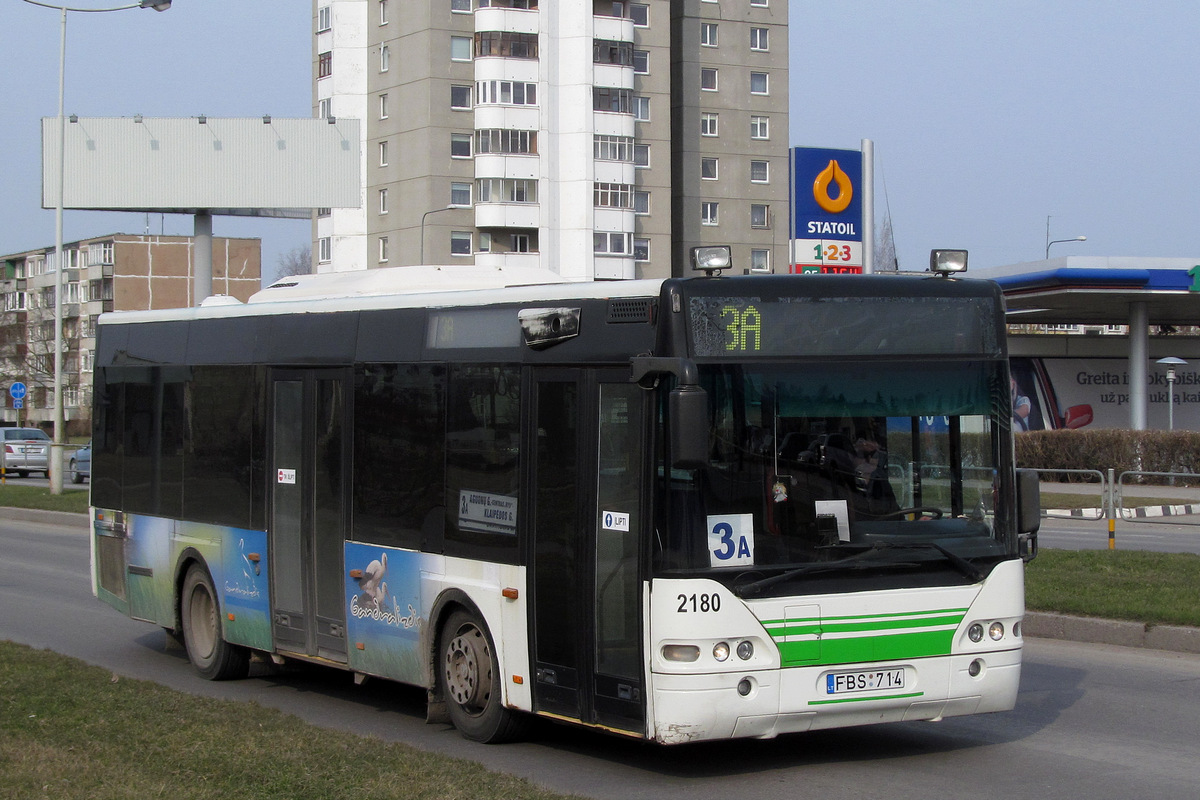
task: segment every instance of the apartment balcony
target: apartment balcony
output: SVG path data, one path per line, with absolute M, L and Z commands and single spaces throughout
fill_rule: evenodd
M 619 17 L 605 16 L 594 16 L 593 27 L 593 36 L 598 39 L 604 39 L 631 42 L 635 41 L 635 27 L 632 19 Z
M 475 31 L 501 31 L 537 34 L 539 29 L 539 17 L 536 9 L 516 9 L 490 7 L 486 8 L 477 8 L 474 13 Z
M 475 157 L 474 171 L 476 178 L 491 178 L 536 180 L 539 172 L 539 157 L 535 155 L 520 155 L 486 154 Z
M 475 254 L 475 262 L 477 266 L 500 268 L 537 268 L 541 266 L 541 254 L 537 252 L 483 252 Z
M 537 106 L 489 105 L 477 105 L 474 111 L 474 126 L 476 130 L 497 129 L 526 130 L 535 131 L 539 130 L 539 114 Z
M 535 229 L 539 227 L 541 211 L 539 203 L 532 203 L 483 202 L 474 204 L 475 226 L 479 228 L 514 228 Z
M 627 280 L 636 278 L 635 260 L 632 255 L 626 256 L 617 256 L 596 254 L 594 260 L 594 272 L 596 280 Z

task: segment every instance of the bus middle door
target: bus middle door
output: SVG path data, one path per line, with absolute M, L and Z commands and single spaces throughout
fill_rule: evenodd
M 343 663 L 347 662 L 344 561 L 348 426 L 346 422 L 347 372 L 335 369 L 275 370 L 271 384 L 271 438 L 269 548 L 272 582 L 272 631 L 277 650 Z
M 641 641 L 642 623 L 638 533 L 643 515 L 646 393 L 628 382 L 628 371 L 547 369 L 535 372 L 528 452 L 533 454 L 530 506 L 533 510 L 530 562 L 532 652 L 535 676 L 533 691 L 534 710 L 620 730 L 643 733 L 645 721 Z

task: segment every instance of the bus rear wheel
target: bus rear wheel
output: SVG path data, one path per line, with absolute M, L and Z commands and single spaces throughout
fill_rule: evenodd
M 450 615 L 443 626 L 440 638 L 438 678 L 442 695 L 446 702 L 451 721 L 465 738 L 485 743 L 497 743 L 518 738 L 523 734 L 528 720 L 521 713 L 505 707 L 502 702 L 499 667 L 490 635 L 485 626 L 474 614 L 460 610 Z
M 184 581 L 181 602 L 183 637 L 189 659 L 199 674 L 209 680 L 223 680 L 243 678 L 248 675 L 250 657 L 247 649 L 227 643 L 223 638 L 216 592 L 207 571 L 197 563 L 189 568 Z

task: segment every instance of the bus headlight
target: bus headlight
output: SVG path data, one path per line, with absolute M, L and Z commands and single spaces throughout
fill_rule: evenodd
M 746 640 L 738 643 L 736 650 L 738 657 L 742 660 L 748 660 L 754 655 L 754 647 L 751 641 Z
M 729 645 L 725 642 L 720 642 L 713 646 L 713 656 L 717 662 L 724 662 L 729 658 L 730 652 Z
M 968 629 L 968 636 L 971 641 L 978 644 L 982 639 L 984 634 L 983 626 L 978 623 L 973 623 Z
M 693 645 L 671 644 L 667 644 L 662 647 L 662 656 L 665 661 L 674 662 L 694 662 L 698 660 L 700 656 L 700 647 Z
M 998 621 L 992 623 L 989 628 L 989 635 L 992 640 L 997 641 L 1001 640 L 1004 635 L 1004 624 Z

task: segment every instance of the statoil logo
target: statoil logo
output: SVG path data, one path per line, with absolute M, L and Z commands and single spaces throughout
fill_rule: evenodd
M 837 214 L 847 210 L 853 198 L 854 192 L 852 180 L 841 167 L 836 159 L 830 159 L 827 166 L 818 174 L 813 184 L 813 197 L 818 206 L 823 210 L 832 214 Z M 832 188 L 836 188 L 836 196 L 830 193 Z

